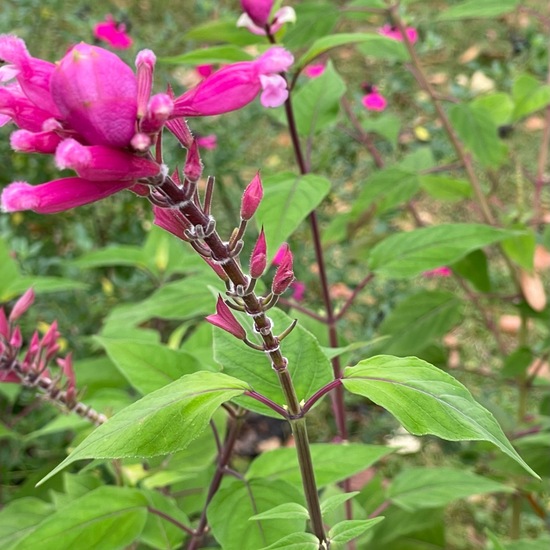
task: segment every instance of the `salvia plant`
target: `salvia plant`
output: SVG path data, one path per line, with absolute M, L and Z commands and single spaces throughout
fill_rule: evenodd
M 386 3 L 382 0 L 283 3 L 272 0 L 241 0 L 221 17 L 191 29 L 186 37 L 204 46 L 158 60 L 150 48 L 138 51 L 134 69 L 109 49 L 132 49 L 138 30 L 110 15 L 94 27 L 95 44 L 74 41 L 53 62 L 35 57 L 21 38 L 10 33 L 0 35 L 0 123 L 7 126 L 16 169 L 33 166 L 16 160 L 31 152 L 53 158 L 56 174 L 44 184 L 15 180 L 1 190 L 3 227 L 40 226 L 40 215 L 57 214 L 106 199 L 128 205 L 117 214 L 148 229 L 142 244 L 108 246 L 107 229 L 93 249 L 70 262 L 64 277 L 24 275 L 6 241 L 0 243 L 0 375 L 3 508 L 0 512 L 0 546 L 4 549 L 222 548 L 227 550 L 308 549 L 546 548 L 548 543 L 548 386 L 542 378 L 550 352 L 550 313 L 543 280 L 549 254 L 548 163 L 550 137 L 549 12 L 543 1 L 485 0 L 440 3 L 441 12 L 429 14 L 430 25 L 472 24 L 489 33 L 508 20 L 529 28 L 543 61 L 509 73 L 500 91 L 465 76 L 447 89 L 426 61 L 442 39 L 417 13 L 415 2 Z M 97 335 L 85 339 L 67 320 L 81 305 L 63 300 L 40 313 L 47 292 L 75 291 L 85 301 L 84 285 L 67 277 L 80 269 L 108 269 L 100 284 L 111 298 L 131 267 L 146 272 L 154 283 L 149 296 L 129 284 L 124 304 L 115 304 Z M 256 159 L 254 143 L 239 153 L 237 181 L 248 178 L 238 194 L 202 162 L 219 150 L 230 156 L 235 143 L 223 124 L 239 117 L 268 142 L 276 134 L 283 145 L 285 171 L 275 172 L 270 158 Z M 194 66 L 198 82 L 180 93 L 178 81 L 154 85 L 154 71 L 161 66 Z M 405 85 L 415 89 L 417 118 L 403 124 L 391 110 Z M 525 120 L 539 121 L 540 139 L 526 151 L 515 137 Z M 248 438 L 261 431 L 281 433 L 273 449 L 244 450 Z M 344 62 L 355 54 L 367 60 L 369 78 L 357 78 Z M 494 392 L 473 394 L 450 371 L 474 389 L 480 378 L 490 380 Z M 483 343 L 464 357 L 461 347 L 469 333 Z M 481 52 L 468 48 L 464 64 L 477 59 Z M 377 433 L 370 424 L 361 438 L 360 427 L 383 418 Z M 349 177 L 361 177 L 361 186 L 348 184 Z M 354 156 L 347 168 L 339 157 Z M 118 224 L 114 215 L 102 222 Z

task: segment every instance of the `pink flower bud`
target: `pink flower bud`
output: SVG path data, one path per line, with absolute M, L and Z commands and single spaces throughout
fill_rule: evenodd
M 306 284 L 301 281 L 294 281 L 291 285 L 292 290 L 293 288 L 292 299 L 298 302 L 299 302 L 303 300 L 305 291 L 306 289 Z
M 188 149 L 191 145 L 193 141 L 193 136 L 186 122 L 183 118 L 176 118 L 171 120 L 167 121 L 166 128 L 173 134 L 183 147 Z
M 106 145 L 116 147 L 126 147 L 135 133 L 135 123 L 137 111 L 137 87 L 136 78 L 132 71 L 120 58 L 108 51 L 98 47 L 80 43 L 72 48 L 59 62 L 51 78 L 51 94 L 55 103 L 69 126 L 80 134 L 92 145 Z
M 57 363 L 61 368 L 63 373 L 68 381 L 67 389 L 66 390 L 69 403 L 73 402 L 76 394 L 75 390 L 75 386 L 76 382 L 72 359 L 72 354 L 70 353 L 64 358 L 58 358 Z
M 217 313 L 206 317 L 206 320 L 212 324 L 228 332 L 237 338 L 243 340 L 246 338 L 246 333 L 244 329 L 237 320 L 229 308 L 225 303 L 222 297 L 218 296 L 216 307 Z
M 223 270 L 222 266 L 205 257 L 202 257 L 205 261 L 212 269 L 218 276 L 218 277 L 224 281 L 229 281 L 229 278 L 225 271 Z
M 277 295 L 281 294 L 290 286 L 294 279 L 293 266 L 293 258 L 287 243 L 285 243 L 284 254 L 274 277 L 272 285 L 272 292 Z
M 402 42 L 405 40 L 399 28 L 386 24 L 384 26 L 378 29 L 378 33 L 391 39 Z M 405 31 L 408 39 L 413 45 L 418 39 L 418 34 L 417 30 L 413 27 L 406 27 Z
M 7 319 L 3 308 L 0 308 L 0 341 L 1 343 L 2 339 L 7 340 L 9 340 L 10 336 L 10 331 Z
M 139 52 L 136 58 L 137 77 L 137 115 L 140 119 L 147 113 L 147 106 L 151 93 L 153 82 L 154 69 L 156 61 L 156 56 L 151 50 L 146 49 Z
M 192 182 L 196 182 L 200 179 L 203 170 L 203 166 L 198 147 L 196 140 L 193 140 L 192 146 L 188 149 L 186 161 L 183 172 L 186 179 Z
M 250 276 L 255 279 L 261 277 L 265 270 L 267 265 L 267 249 L 264 231 L 262 227 L 257 241 L 252 253 L 250 263 Z
M 57 133 L 49 131 L 39 132 L 31 132 L 23 129 L 13 132 L 10 136 L 10 144 L 13 150 L 20 152 L 32 153 L 53 154 L 62 139 Z
M 243 194 L 241 205 L 241 210 L 240 214 L 242 219 L 246 221 L 250 220 L 253 216 L 258 208 L 263 197 L 263 190 L 261 180 L 258 172 L 246 188 Z
M 154 224 L 171 233 L 183 241 L 188 241 L 184 231 L 189 226 L 183 219 L 183 215 L 177 210 L 153 206 L 154 220 Z
M 244 11 L 257 26 L 262 27 L 269 23 L 269 17 L 273 6 L 274 0 L 241 0 L 241 6 Z
M 16 349 L 20 349 L 23 341 L 21 331 L 19 326 L 16 326 L 11 336 L 9 343 L 11 347 Z
M 147 114 L 141 122 L 140 127 L 141 131 L 148 133 L 157 133 L 168 119 L 173 111 L 173 101 L 169 95 L 162 93 L 154 95 L 150 99 L 147 108 Z
M 363 106 L 367 109 L 373 111 L 382 111 L 386 108 L 387 104 L 387 100 L 377 91 L 376 87 L 370 85 L 370 92 L 363 96 L 362 101 Z
M 111 15 L 107 15 L 104 21 L 96 24 L 93 31 L 94 35 L 97 39 L 105 42 L 111 47 L 119 49 L 126 49 L 131 47 L 133 42 L 132 38 L 126 33 L 126 25 L 123 23 L 117 23 Z
M 141 132 L 137 132 L 132 138 L 130 143 L 132 148 L 137 151 L 141 152 L 145 152 L 152 146 L 152 141 L 150 136 Z
M 313 79 L 319 77 L 325 72 L 326 66 L 322 62 L 317 64 L 311 64 L 306 66 L 303 71 L 306 77 Z
M 33 288 L 31 287 L 21 296 L 14 306 L 10 314 L 9 319 L 10 322 L 14 322 L 24 314 L 30 307 L 33 303 L 35 299 L 35 294 Z
M 211 134 L 204 136 L 200 136 L 195 139 L 199 147 L 208 150 L 213 150 L 217 148 L 217 138 L 216 134 Z

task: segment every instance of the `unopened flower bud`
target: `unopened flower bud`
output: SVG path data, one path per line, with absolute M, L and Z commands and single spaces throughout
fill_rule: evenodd
M 11 347 L 18 349 L 22 346 L 22 342 L 23 342 L 21 331 L 19 326 L 16 326 L 11 336 L 10 341 L 9 343 Z
M 263 197 L 263 189 L 259 174 L 258 172 L 246 188 L 243 194 L 241 205 L 241 210 L 240 214 L 242 219 L 246 221 L 250 220 L 255 213 Z
M 141 123 L 140 128 L 143 132 L 150 133 L 155 133 L 159 131 L 173 112 L 173 100 L 168 94 L 160 93 L 151 97 L 148 103 L 146 116 Z
M 3 308 L 0 308 L 0 341 L 3 339 L 7 341 L 9 338 L 10 332 L 8 322 Z
M 137 132 L 133 137 L 130 143 L 133 149 L 140 152 L 145 152 L 152 146 L 152 141 L 150 136 L 141 132 Z
M 237 320 L 229 308 L 225 303 L 222 297 L 218 295 L 218 300 L 216 306 L 216 314 L 207 316 L 206 320 L 212 324 L 228 332 L 237 338 L 243 340 L 246 338 L 246 333 L 244 329 Z
M 136 58 L 137 77 L 137 114 L 138 118 L 142 118 L 147 113 L 147 106 L 152 89 L 154 69 L 156 61 L 156 56 L 151 50 L 146 49 L 139 52 Z
M 254 23 L 260 27 L 263 27 L 269 23 L 269 18 L 271 10 L 273 6 L 274 0 L 241 0 L 241 7 Z
M 293 266 L 293 258 L 290 249 L 286 243 L 284 253 L 272 283 L 272 290 L 274 294 L 279 295 L 281 294 L 290 286 L 294 279 Z
M 14 306 L 10 314 L 9 319 L 12 322 L 16 321 L 19 318 L 26 312 L 33 303 L 35 298 L 35 294 L 33 288 L 31 287 L 21 296 Z
M 266 268 L 267 262 L 267 254 L 266 241 L 264 231 L 262 227 L 259 236 L 255 246 L 252 253 L 250 263 L 250 276 L 255 279 L 261 277 L 264 272 Z
M 192 182 L 197 182 L 200 178 L 202 174 L 203 168 L 202 160 L 201 160 L 198 146 L 196 140 L 193 140 L 193 142 L 188 150 L 186 161 L 183 173 L 186 178 L 187 179 Z

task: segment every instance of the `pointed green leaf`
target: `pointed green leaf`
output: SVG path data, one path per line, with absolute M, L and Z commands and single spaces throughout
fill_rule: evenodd
M 392 39 L 382 35 L 370 34 L 367 39 L 358 44 L 357 49 L 361 54 L 374 59 L 383 59 L 401 61 L 406 61 L 409 57 L 406 47 L 403 43 Z
M 303 504 L 303 497 L 300 491 L 291 485 L 279 480 L 275 481 L 256 479 L 249 482 L 226 478 L 224 482 L 210 503 L 207 514 L 212 533 L 223 549 L 256 550 L 277 541 L 285 536 L 305 529 L 305 522 L 304 518 L 281 519 L 274 521 L 247 521 L 252 516 L 270 510 L 279 505 L 291 502 Z
M 53 505 L 35 497 L 24 497 L 8 503 L 0 512 L 0 547 L 4 550 L 12 550 L 16 546 L 18 541 L 24 538 L 34 531 L 44 519 L 54 512 Z
M 219 19 L 212 19 L 202 24 L 195 26 L 185 34 L 185 39 L 203 42 L 211 42 L 216 43 L 225 42 L 239 46 L 244 46 L 260 42 L 263 38 L 249 32 L 247 29 L 236 26 L 236 21 L 234 17 Z
M 419 352 L 435 340 L 442 337 L 461 321 L 461 301 L 454 293 L 443 291 L 431 291 L 425 290 L 410 296 L 406 298 L 397 305 L 384 320 L 380 327 L 380 333 L 391 337 L 383 343 L 384 351 L 389 354 L 401 355 Z
M 440 21 L 444 21 L 462 19 L 483 18 L 496 17 L 511 11 L 516 8 L 520 0 L 466 0 L 442 12 L 436 19 Z
M 222 365 L 225 373 L 248 382 L 253 389 L 281 405 L 286 403 L 276 374 L 272 368 L 268 357 L 248 347 L 242 345 L 241 341 L 224 331 L 213 328 L 215 359 Z M 298 324 L 293 331 L 281 344 L 281 351 L 288 361 L 288 367 L 299 400 L 305 400 L 333 378 L 332 368 L 329 361 L 323 353 L 316 338 Z M 274 333 L 280 333 L 292 324 L 292 319 L 278 309 L 271 309 L 269 315 L 274 324 Z M 278 417 L 277 413 L 256 401 L 247 397 L 236 400 L 251 410 Z
M 533 270 L 536 241 L 536 235 L 532 229 L 521 226 L 517 226 L 512 229 L 518 229 L 518 234 L 502 241 L 502 247 L 507 256 L 516 264 L 528 271 L 532 271 Z
M 472 188 L 467 180 L 452 178 L 446 176 L 430 175 L 420 175 L 420 186 L 432 197 L 441 200 L 452 202 L 461 200 L 472 197 Z
M 347 493 L 334 495 L 322 501 L 320 506 L 321 510 L 323 516 L 331 512 L 355 496 L 359 494 L 359 490 Z
M 330 182 L 325 178 L 311 174 L 304 176 L 297 176 L 287 171 L 264 179 L 264 197 L 255 217 L 258 226 L 263 227 L 266 236 L 269 256 L 273 257 L 282 243 L 288 239 L 301 223 L 322 201 L 330 191 Z
M 159 58 L 158 61 L 170 64 L 187 64 L 191 65 L 212 64 L 224 64 L 251 60 L 252 56 L 241 49 L 237 47 L 228 45 L 216 46 L 194 50 L 179 55 Z
M 453 272 L 468 280 L 481 292 L 489 292 L 491 289 L 491 281 L 489 275 L 489 269 L 487 257 L 483 250 L 478 249 L 471 252 L 456 262 L 453 262 L 450 266 Z
M 485 109 L 492 119 L 495 124 L 499 126 L 510 124 L 512 118 L 512 114 L 514 110 L 514 102 L 509 94 L 502 92 L 496 92 L 487 95 L 485 94 L 477 97 L 469 104 L 473 107 L 481 107 Z
M 550 104 L 550 85 L 540 83 L 535 77 L 527 74 L 523 74 L 516 79 L 513 86 L 513 98 L 515 105 L 512 117 L 515 122 L 524 117 L 545 107 Z
M 411 468 L 403 471 L 393 480 L 389 490 L 388 497 L 401 508 L 410 512 L 424 508 L 436 508 L 445 506 L 453 501 L 475 495 L 498 492 L 513 493 L 514 488 L 464 470 L 437 467 L 439 468 Z
M 497 126 L 493 120 L 489 111 L 485 108 L 478 105 L 454 104 L 449 111 L 449 117 L 454 129 L 467 148 L 480 163 L 485 167 L 495 168 L 501 165 L 507 158 L 507 146 L 499 139 Z
M 143 395 L 150 393 L 178 379 L 183 375 L 190 374 L 199 370 L 200 366 L 197 360 L 188 353 L 178 350 L 173 350 L 163 345 L 127 339 L 116 339 L 96 337 L 95 340 L 99 342 L 106 351 L 109 357 L 134 388 Z
M 345 445 L 331 444 L 311 444 L 310 446 L 316 481 L 319 488 L 332 483 L 336 483 L 366 469 L 380 459 L 394 451 L 388 447 L 350 443 Z M 261 454 L 253 461 L 246 474 L 246 479 L 266 478 L 264 479 L 283 480 L 298 485 L 302 482 L 295 449 L 287 448 L 281 448 Z
M 118 413 L 98 428 L 87 438 L 59 465 L 39 483 L 42 483 L 73 462 L 84 459 L 102 459 L 132 457 L 148 457 L 167 454 L 186 448 L 208 425 L 211 417 L 221 404 L 241 394 L 249 388 L 246 383 L 220 373 L 199 372 L 186 376 L 144 397 Z
M 136 490 L 122 487 L 105 486 L 92 491 L 62 507 L 42 521 L 35 530 L 19 542 L 16 547 L 17 550 L 73 550 L 84 545 L 88 548 L 125 548 L 140 535 L 147 517 L 147 499 Z
M 385 517 L 381 516 L 373 519 L 361 520 L 345 520 L 333 526 L 330 530 L 328 536 L 332 543 L 342 545 L 356 538 L 361 535 L 366 531 L 382 521 Z
M 488 225 L 476 224 L 443 224 L 435 226 L 422 228 L 407 232 L 391 235 L 376 245 L 370 252 L 368 259 L 370 269 L 381 274 L 394 278 L 407 278 L 412 277 L 434 268 L 452 264 L 465 256 L 472 251 L 503 240 L 514 235 L 514 232 L 496 228 Z
M 435 367 L 415 357 L 398 358 L 391 356 L 377 356 L 362 361 L 355 366 L 346 368 L 343 383 L 346 388 L 353 393 L 367 397 L 393 414 L 409 432 L 415 435 L 432 434 L 451 441 L 466 440 L 482 440 L 491 442 L 535 477 L 539 477 L 525 462 L 514 449 L 491 413 L 475 401 L 467 389 L 450 375 Z
M 300 532 L 296 533 L 293 533 L 260 550 L 318 550 L 319 546 L 319 541 L 316 536 L 310 533 Z
M 283 519 L 309 519 L 309 512 L 305 507 L 297 503 L 291 502 L 279 505 L 271 509 L 256 515 L 250 517 L 249 520 Z
M 89 252 L 80 256 L 76 259 L 71 261 L 71 265 L 86 269 L 109 266 L 127 266 L 138 267 L 144 269 L 146 268 L 146 262 L 142 249 L 136 246 L 128 246 L 121 245 L 119 246 L 112 246 Z

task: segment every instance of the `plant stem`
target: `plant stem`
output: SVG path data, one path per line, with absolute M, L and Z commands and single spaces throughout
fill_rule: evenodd
M 193 530 L 167 514 L 155 508 L 148 506 L 147 508 L 148 512 L 158 516 L 167 521 L 171 523 L 189 535 L 193 535 L 194 534 Z

